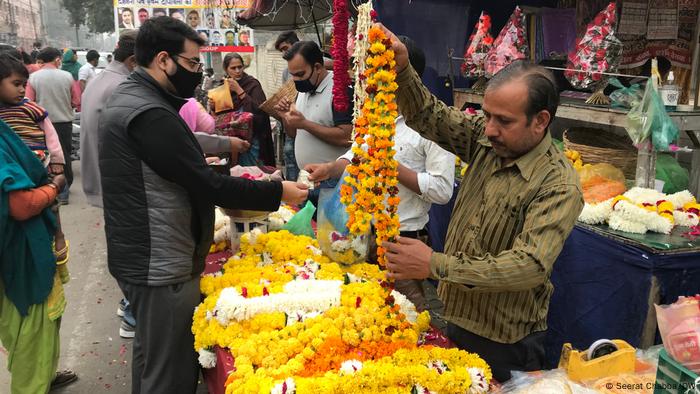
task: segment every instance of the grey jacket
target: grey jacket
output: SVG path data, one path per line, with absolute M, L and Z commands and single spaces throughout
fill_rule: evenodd
M 80 135 L 82 188 L 90 205 L 98 207 L 103 206 L 98 156 L 98 119 L 107 101 L 119 84 L 125 80 L 130 72 L 126 65 L 114 59 L 105 70 L 92 79 L 82 95 L 81 131 Z

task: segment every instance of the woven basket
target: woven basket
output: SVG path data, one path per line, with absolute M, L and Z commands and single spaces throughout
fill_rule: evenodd
M 565 131 L 563 135 L 564 144 L 566 149 L 578 151 L 584 164 L 608 163 L 622 170 L 627 179 L 634 179 L 636 174 L 637 151 L 628 137 L 619 136 L 603 130 L 590 128 L 572 128 Z
M 260 105 L 260 109 L 270 115 L 275 115 L 276 111 L 275 112 L 274 108 L 279 102 L 283 97 L 292 102 L 295 101 L 297 93 L 293 79 L 289 79 L 272 97 L 268 99 Z

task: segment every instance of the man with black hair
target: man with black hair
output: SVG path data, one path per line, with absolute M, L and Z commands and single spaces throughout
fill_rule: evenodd
M 388 276 L 395 280 L 435 278 L 440 280 L 438 292 L 445 306 L 444 317 L 448 322 L 447 336 L 461 348 L 481 355 L 491 367 L 495 379 L 500 382 L 509 381 L 511 370 L 536 371 L 545 367 L 544 340 L 548 307 L 553 288 L 550 279 L 553 265 L 583 206 L 582 195 L 576 172 L 552 141 L 548 128 L 556 113 L 559 97 L 552 74 L 541 66 L 521 61 L 512 63 L 492 78 L 486 90 L 482 107 L 483 115 L 471 115 L 444 104 L 428 91 L 409 62 L 407 48 L 396 36 L 386 30 L 395 54 L 398 86 L 397 102 L 407 124 L 425 137 L 454 153 L 470 166 L 462 182 L 450 223 L 444 253 L 435 252 L 421 241 L 400 236 L 396 243 L 386 243 Z
M 203 78 L 199 50 L 203 42 L 196 32 L 184 23 L 168 17 L 148 19 L 140 29 L 135 44 L 135 58 L 139 66 L 114 92 L 105 107 L 99 120 L 99 164 L 103 197 L 109 269 L 130 302 L 138 325 L 134 340 L 132 370 L 132 393 L 194 393 L 197 387 L 198 369 L 191 328 L 193 311 L 200 301 L 199 281 L 213 237 L 214 206 L 265 211 L 276 210 L 282 199 L 293 204 L 302 202 L 308 194 L 304 187 L 292 182 L 257 182 L 218 174 L 208 166 L 195 137 L 178 112 Z
M 82 66 L 79 71 L 79 75 L 78 80 L 80 85 L 81 91 L 84 91 L 88 83 L 97 75 L 95 70 L 99 62 L 100 55 L 97 51 L 93 49 L 88 51 L 86 55 L 86 64 Z
M 292 45 L 299 41 L 297 34 L 293 31 L 287 31 L 278 35 L 278 36 L 274 44 L 274 48 L 278 51 L 284 54 L 290 49 Z
M 298 41 L 283 56 L 287 61 L 290 74 L 299 93 L 295 105 L 284 99 L 275 108 L 282 118 L 286 134 L 294 138 L 295 156 L 298 168 L 304 168 L 307 164 L 333 161 L 343 154 L 350 145 L 352 126 L 352 111 L 340 112 L 333 107 L 333 73 L 325 69 L 322 52 L 316 43 L 311 41 Z M 321 188 L 334 187 L 338 180 L 329 180 L 321 183 Z M 313 189 L 310 199 L 316 205 L 319 189 Z M 354 97 L 350 92 L 349 97 Z M 349 108 L 353 108 L 350 102 Z
M 294 153 L 294 148 L 295 140 L 293 136 L 285 132 L 283 135 L 284 137 L 283 154 L 283 160 L 285 171 L 285 175 L 286 179 L 298 179 L 299 171 Z M 275 49 L 283 54 L 285 54 L 290 49 L 292 45 L 299 41 L 297 34 L 293 31 L 287 31 L 280 34 L 277 38 L 274 44 Z M 288 68 L 284 68 L 282 75 L 282 80 L 284 84 L 289 80 L 290 76 Z M 283 124 L 281 128 L 285 128 Z
M 39 53 L 38 58 L 43 64 L 41 69 L 31 74 L 27 85 L 26 94 L 27 98 L 34 101 L 47 110 L 52 123 L 59 137 L 64 155 L 67 184 L 59 195 L 58 200 L 60 204 L 69 204 L 69 190 L 73 180 L 71 152 L 72 144 L 72 122 L 74 118 L 73 108 L 79 108 L 81 93 L 79 85 L 74 83 L 72 75 L 68 72 L 60 69 L 62 60 L 62 53 L 56 48 L 46 47 Z
M 38 61 L 37 60 L 38 55 L 41 49 L 42 43 L 38 41 L 35 41 L 32 46 L 33 48 L 31 53 L 31 57 L 33 61 L 34 62 Z

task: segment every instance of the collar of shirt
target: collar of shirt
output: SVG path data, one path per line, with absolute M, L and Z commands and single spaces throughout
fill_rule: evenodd
M 537 146 L 530 151 L 506 166 L 501 168 L 501 169 L 513 166 L 517 167 L 522 177 L 527 181 L 529 181 L 535 169 L 535 166 L 539 157 L 547 152 L 552 143 L 551 134 L 547 131 L 544 137 Z M 491 148 L 492 146 L 487 137 L 483 133 L 478 139 L 478 143 L 484 146 Z
M 122 75 L 128 75 L 131 73 L 130 72 L 127 66 L 123 63 L 116 60 L 114 60 L 106 66 L 105 71 L 109 71 Z
M 321 82 L 317 88 L 311 93 L 310 92 L 311 95 L 319 93 L 321 93 L 332 83 L 333 79 L 333 72 L 329 71 L 327 75 Z

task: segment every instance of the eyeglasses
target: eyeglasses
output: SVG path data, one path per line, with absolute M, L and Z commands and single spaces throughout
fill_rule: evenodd
M 179 55 L 170 55 L 171 57 L 184 59 L 188 62 L 191 67 L 196 67 L 196 72 L 202 72 L 203 70 L 204 64 L 198 61 L 200 59 L 196 58 L 189 58 Z

